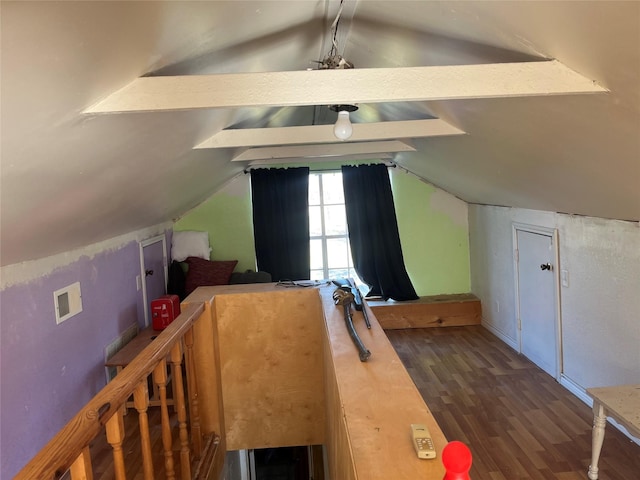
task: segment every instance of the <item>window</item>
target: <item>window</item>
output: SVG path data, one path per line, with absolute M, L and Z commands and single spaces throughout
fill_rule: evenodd
M 349 244 L 341 172 L 316 172 L 309 175 L 309 217 L 310 239 L 310 279 L 315 280 L 352 277 L 358 284 L 361 284 L 354 269 Z

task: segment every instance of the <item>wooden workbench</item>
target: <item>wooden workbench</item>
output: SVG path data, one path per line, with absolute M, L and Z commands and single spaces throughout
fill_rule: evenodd
M 332 299 L 334 285 L 308 288 L 282 288 L 273 283 L 199 288 L 183 302 L 204 302 L 211 317 L 211 350 L 196 346 L 204 359 L 200 369 L 216 368 L 209 373 L 218 377 L 218 386 L 205 385 L 200 392 L 200 405 L 209 410 L 203 413 L 203 422 L 224 434 L 222 445 L 228 450 L 323 444 L 326 448 L 330 479 L 386 480 L 394 478 L 429 480 L 441 480 L 444 475 L 440 454 L 447 441 L 374 315 L 370 310 L 371 330 L 366 329 L 361 312 L 354 313 L 356 328 L 372 355 L 368 362 L 361 362 L 345 327 L 342 307 L 335 306 Z M 428 424 L 439 456 L 435 460 L 418 460 L 411 442 L 410 423 Z M 201 344 L 207 335 L 206 327 L 197 333 Z

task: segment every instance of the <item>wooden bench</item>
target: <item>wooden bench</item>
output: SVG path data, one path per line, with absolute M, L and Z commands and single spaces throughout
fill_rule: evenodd
M 368 304 L 383 328 L 387 330 L 396 329 L 474 325 L 481 324 L 481 302 L 476 296 L 470 293 L 463 294 L 452 294 L 420 297 L 418 300 L 398 302 L 391 300 L 386 301 L 378 300 L 369 300 Z
M 150 326 L 141 331 L 128 343 L 113 356 L 105 362 L 105 367 L 116 367 L 116 376 L 139 355 L 161 332 L 155 330 Z M 149 406 L 160 406 L 160 400 L 158 390 L 158 386 L 153 380 L 152 385 Z M 173 389 L 176 386 L 171 381 L 173 371 L 167 377 L 167 383 L 171 383 L 173 396 L 167 399 L 167 404 L 171 406 L 175 406 L 174 400 L 175 396 Z M 125 403 L 125 414 L 127 408 L 134 408 L 134 402 L 132 398 Z

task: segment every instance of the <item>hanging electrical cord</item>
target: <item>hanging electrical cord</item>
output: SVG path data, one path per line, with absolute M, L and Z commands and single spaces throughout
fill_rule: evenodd
M 332 38 L 332 45 L 331 49 L 329 53 L 329 57 L 331 57 L 338 54 L 337 37 L 337 32 L 340 19 L 342 12 L 344 0 L 341 0 L 340 4 L 339 9 L 333 23 L 332 24 L 331 29 L 333 33 Z
M 337 39 L 337 34 L 343 8 L 344 0 L 341 0 L 337 14 L 330 28 L 332 44 L 329 52 L 321 62 L 319 62 L 319 69 L 347 69 L 354 68 L 353 63 L 349 62 L 340 54 Z

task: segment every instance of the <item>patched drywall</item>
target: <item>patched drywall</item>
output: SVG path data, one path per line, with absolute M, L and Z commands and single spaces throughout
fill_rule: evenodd
M 562 311 L 564 368 L 565 374 L 578 384 L 585 387 L 632 383 L 638 383 L 640 372 L 640 230 L 639 223 L 560 215 L 557 220 L 560 233 L 561 269 L 567 272 L 569 286 L 562 288 Z
M 455 225 L 467 229 L 468 227 L 468 207 L 467 203 L 441 189 L 431 186 L 433 189 L 430 199 L 430 207 L 434 212 L 438 212 L 444 215 Z
M 560 287 L 560 309 L 562 328 L 563 379 L 583 390 L 593 386 L 629 383 L 637 383 L 640 366 L 640 323 L 638 319 L 640 304 L 640 230 L 638 223 L 587 217 L 582 217 L 539 211 L 499 207 L 470 205 L 470 243 L 472 291 L 481 298 L 483 307 L 483 323 L 514 348 L 518 348 L 517 314 L 515 300 L 513 243 L 512 228 L 513 222 L 558 229 L 560 265 L 555 268 L 567 271 L 568 285 Z
M 0 292 L 1 332 L 0 362 L 2 418 L 0 423 L 1 463 L 0 478 L 12 478 L 105 384 L 104 349 L 130 327 L 136 325 L 141 329 L 144 325 L 142 291 L 137 290 L 136 277 L 140 275 L 140 252 L 138 238 L 155 236 L 157 229 L 137 232 L 48 259 L 2 268 L 3 287 Z M 57 325 L 52 292 L 76 282 L 80 282 L 83 311 Z M 22 268 L 29 272 L 18 278 L 14 277 Z
M 28 261 L 6 266 L 0 268 L 0 290 L 15 285 L 23 284 L 50 274 L 56 270 L 74 263 L 83 257 L 92 259 L 98 254 L 117 250 L 134 241 L 140 241 L 163 233 L 172 229 L 172 222 L 168 222 L 143 229 L 87 246 L 59 254 L 32 261 Z

